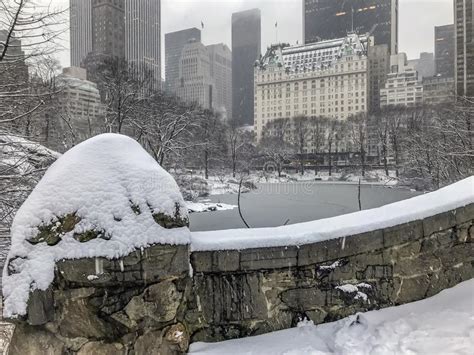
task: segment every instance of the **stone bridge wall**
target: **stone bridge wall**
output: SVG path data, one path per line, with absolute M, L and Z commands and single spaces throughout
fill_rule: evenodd
M 333 321 L 360 311 L 376 309 L 423 299 L 463 281 L 474 277 L 474 204 L 465 207 L 406 224 L 362 234 L 296 247 L 278 247 L 240 250 L 195 252 L 190 256 L 194 272 L 192 297 L 188 305 L 185 320 L 193 341 L 216 341 L 259 334 L 295 326 L 299 319 L 305 317 L 317 323 Z
M 357 235 L 307 245 L 239 250 L 197 252 L 189 253 L 189 246 L 156 245 L 116 260 L 100 258 L 61 261 L 57 264 L 55 280 L 48 290 L 31 292 L 26 317 L 15 321 L 17 327 L 10 348 L 10 354 L 172 354 L 185 352 L 190 341 L 216 341 L 259 334 L 291 327 L 301 318 L 306 317 L 317 323 L 332 321 L 360 311 L 375 309 L 423 299 L 474 276 L 474 203 L 467 206 L 418 221 Z

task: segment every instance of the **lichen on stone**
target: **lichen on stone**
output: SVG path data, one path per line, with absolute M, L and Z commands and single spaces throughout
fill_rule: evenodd
M 107 238 L 105 231 L 89 230 L 88 231 L 81 233 L 75 233 L 73 238 L 82 243 L 95 239 L 99 237 L 103 239 L 109 239 L 111 238 Z
M 157 223 L 164 228 L 169 229 L 184 227 L 189 227 L 189 218 L 181 216 L 180 210 L 180 206 L 177 202 L 175 205 L 175 211 L 173 216 L 170 216 L 164 213 L 158 212 L 160 213 L 153 213 L 153 217 L 156 223 Z
M 58 217 L 56 221 L 53 221 L 46 225 L 38 226 L 38 232 L 33 238 L 27 239 L 30 244 L 36 244 L 44 242 L 48 245 L 53 246 L 57 244 L 61 241 L 63 235 L 70 232 L 74 230 L 75 226 L 82 220 L 75 213 L 71 213 L 61 217 Z

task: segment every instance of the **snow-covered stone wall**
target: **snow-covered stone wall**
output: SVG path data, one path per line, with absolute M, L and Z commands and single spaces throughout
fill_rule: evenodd
M 217 341 L 265 333 L 295 326 L 300 319 L 308 318 L 316 324 L 336 320 L 358 312 L 411 302 L 428 297 L 470 278 L 474 278 L 474 203 L 407 223 L 347 236 L 296 246 L 283 246 L 217 251 L 194 251 L 191 255 L 191 262 L 194 272 L 192 297 L 188 304 L 185 320 L 192 341 Z

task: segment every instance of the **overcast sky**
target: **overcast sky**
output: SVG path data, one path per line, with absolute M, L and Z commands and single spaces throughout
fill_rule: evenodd
M 164 63 L 164 33 L 191 27 L 201 28 L 201 21 L 206 25 L 202 33 L 202 40 L 205 45 L 224 42 L 231 48 L 231 16 L 233 12 L 254 8 L 260 8 L 262 15 L 262 51 L 268 45 L 276 41 L 277 37 L 274 25 L 278 21 L 278 41 L 293 44 L 302 40 L 302 0 L 162 0 L 162 63 Z M 399 0 L 399 51 L 407 53 L 409 59 L 417 58 L 420 52 L 434 52 L 434 26 L 453 23 L 453 0 Z M 69 52 L 66 50 L 59 54 L 62 66 L 69 66 Z M 67 0 L 53 0 L 59 3 L 68 3 Z

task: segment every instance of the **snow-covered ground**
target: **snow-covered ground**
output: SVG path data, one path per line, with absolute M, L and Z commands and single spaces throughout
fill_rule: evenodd
M 314 326 L 311 321 L 301 321 L 298 327 L 258 336 L 216 343 L 192 343 L 189 353 L 197 355 L 230 355 L 234 354 L 257 355 L 320 355 L 329 354 L 352 355 L 449 355 L 472 355 L 474 351 L 474 278 L 425 300 L 377 311 L 362 313 L 335 322 Z
M 209 201 L 211 200 L 201 200 L 198 202 L 186 202 L 186 205 L 189 213 L 211 212 L 220 211 L 231 210 L 238 207 L 235 205 L 233 205 L 221 203 L 214 203 Z
M 244 181 L 251 186 L 260 183 L 278 183 L 301 182 L 313 182 L 317 181 L 337 183 L 354 184 L 358 183 L 360 178 L 361 184 L 383 185 L 392 187 L 398 185 L 398 180 L 395 176 L 395 171 L 390 171 L 388 176 L 381 170 L 367 171 L 365 177 L 355 173 L 349 173 L 333 172 L 330 177 L 327 171 L 322 171 L 317 174 L 312 170 L 307 170 L 304 175 L 297 173 L 284 174 L 281 178 L 274 172 L 270 173 L 262 172 L 254 172 L 244 177 Z M 233 178 L 230 174 L 221 176 L 211 176 L 207 179 L 201 178 L 206 182 L 209 195 L 237 194 L 239 187 L 239 178 Z M 242 186 L 242 192 L 244 193 L 251 190 L 246 186 Z

